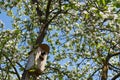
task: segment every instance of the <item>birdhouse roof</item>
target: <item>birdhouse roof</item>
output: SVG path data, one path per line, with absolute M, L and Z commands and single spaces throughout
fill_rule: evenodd
M 40 48 L 44 50 L 49 53 L 50 47 L 46 44 L 40 44 Z

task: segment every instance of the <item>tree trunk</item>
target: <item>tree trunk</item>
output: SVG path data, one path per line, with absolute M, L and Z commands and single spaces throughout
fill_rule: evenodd
M 101 76 L 101 80 L 107 80 L 108 74 L 107 76 L 108 72 L 108 62 L 106 60 L 104 63 L 103 61 L 103 66 Z
M 22 75 L 22 79 L 20 80 L 30 80 L 30 76 L 27 70 L 24 70 L 23 74 Z

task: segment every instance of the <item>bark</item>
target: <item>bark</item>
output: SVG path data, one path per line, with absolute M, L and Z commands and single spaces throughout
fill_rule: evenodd
M 30 76 L 28 72 L 29 71 L 24 70 L 23 74 L 22 75 L 22 79 L 20 80 L 29 80 Z
M 103 64 L 101 76 L 101 80 L 107 80 L 108 76 L 108 74 L 109 64 L 108 64 L 111 57 L 112 56 L 108 54 L 108 55 L 105 59 L 104 61 L 103 59 Z
M 104 62 L 102 70 L 101 79 L 102 80 L 107 80 L 108 67 L 108 63 L 106 62 Z
M 36 45 L 41 44 L 43 42 L 44 38 L 47 33 L 47 32 L 48 25 L 47 24 L 43 24 L 41 28 L 40 33 L 38 36 L 37 40 L 36 41 Z
M 108 55 L 105 59 L 104 61 L 103 59 L 103 65 L 101 75 L 101 80 L 107 80 L 108 74 L 109 64 L 108 64 L 111 57 L 116 56 L 120 54 L 120 52 L 116 52 L 118 53 L 108 54 Z

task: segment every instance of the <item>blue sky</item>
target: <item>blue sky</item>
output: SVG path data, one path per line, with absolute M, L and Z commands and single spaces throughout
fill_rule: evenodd
M 11 25 L 12 18 L 6 15 L 8 14 L 2 10 L 1 9 L 0 20 L 1 21 L 2 21 L 4 25 L 4 29 L 8 29 L 6 30 L 11 29 L 12 29 L 12 23 Z

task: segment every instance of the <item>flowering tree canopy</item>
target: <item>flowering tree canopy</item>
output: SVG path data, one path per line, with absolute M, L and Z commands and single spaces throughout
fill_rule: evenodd
M 120 17 L 120 0 L 2 0 L 0 3 L 0 15 L 6 14 L 7 20 L 4 16 L 0 16 L 0 76 L 0 80 L 19 80 L 22 76 L 23 71 L 29 55 L 28 53 L 37 46 L 42 43 L 46 43 L 50 46 L 50 50 L 47 61 L 46 68 L 43 74 L 41 74 L 40 79 L 59 80 L 97 80 L 102 79 L 100 80 L 105 80 L 109 79 L 112 80 L 119 79 L 120 75 Z M 11 22 L 8 25 L 7 21 Z

